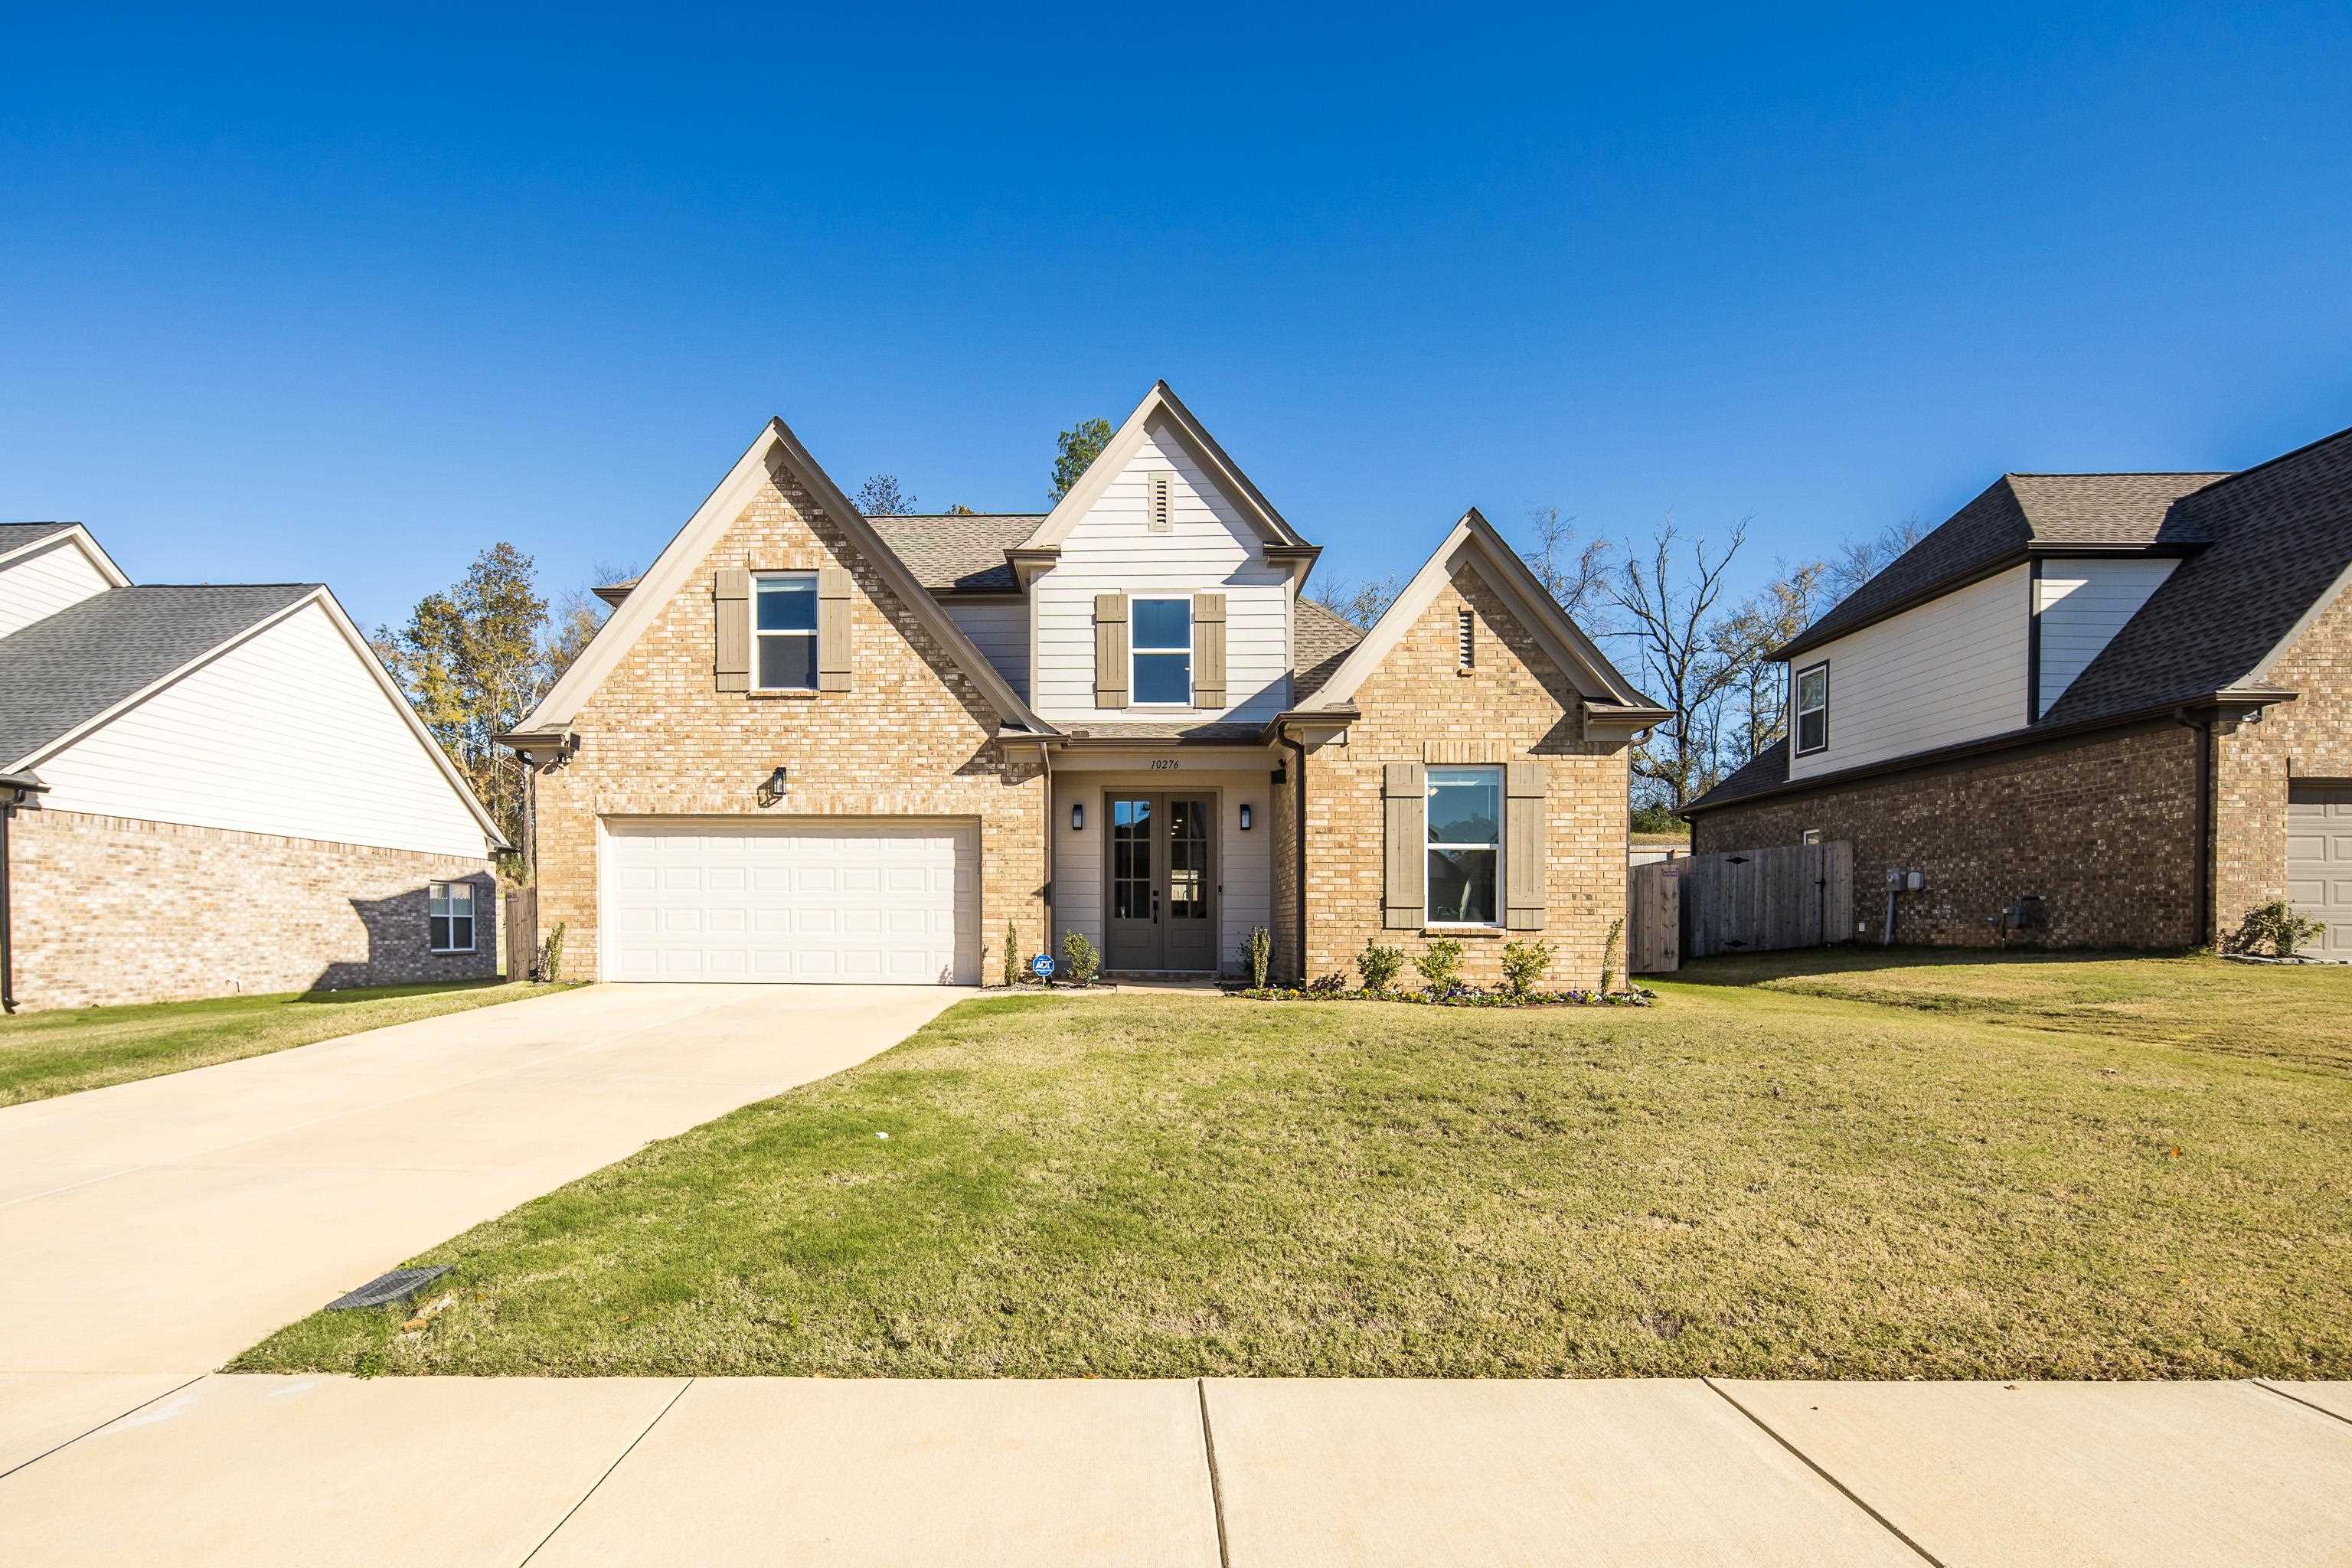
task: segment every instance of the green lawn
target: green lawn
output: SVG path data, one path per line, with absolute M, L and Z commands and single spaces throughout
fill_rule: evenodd
M 450 985 L 415 985 L 320 992 L 241 995 L 197 1001 L 38 1012 L 0 1018 L 0 1107 L 268 1053 L 373 1028 L 548 994 L 562 987 L 484 981 Z
M 2352 1376 L 2352 1050 L 2343 975 L 2215 962 L 1949 963 L 1804 961 L 1796 978 L 1735 987 L 1763 962 L 1694 969 L 1654 1009 L 1500 1013 L 1193 997 L 998 998 L 968 1003 L 866 1066 L 673 1138 L 421 1255 L 454 1266 L 457 1304 L 407 1334 L 395 1313 L 316 1314 L 239 1357 L 236 1369 L 418 1373 L 966 1375 L 1733 1375 L 1886 1377 Z M 1903 1005 L 1814 994 L 1846 985 Z

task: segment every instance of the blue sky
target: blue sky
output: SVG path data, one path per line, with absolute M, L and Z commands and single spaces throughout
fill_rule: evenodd
M 2352 9 L 2282 5 L 1702 13 L 1108 8 L 1001 19 L 989 8 L 606 10 L 16 15 L 0 54 L 0 518 L 81 518 L 144 581 L 327 579 L 364 623 L 393 617 L 499 538 L 533 552 L 551 589 L 584 581 L 594 560 L 646 561 L 774 412 L 846 487 L 887 469 L 928 506 L 1040 507 L 1055 431 L 1091 414 L 1120 418 L 1156 375 L 1168 379 L 1339 574 L 1410 567 L 1466 503 L 1516 529 L 1531 503 L 1555 503 L 1609 535 L 1752 520 L 1755 569 L 1912 515 L 1936 521 L 2003 469 L 2235 468 L 2352 422 Z

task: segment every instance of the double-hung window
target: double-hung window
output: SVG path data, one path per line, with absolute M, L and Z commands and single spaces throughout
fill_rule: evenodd
M 1131 601 L 1131 692 L 1134 704 L 1190 707 L 1192 696 L 1192 603 L 1189 597 L 1136 598 Z
M 1826 661 L 1800 670 L 1795 678 L 1794 724 L 1795 754 L 1801 756 L 1826 750 L 1829 699 L 1829 666 Z
M 1496 927 L 1500 921 L 1500 847 L 1504 791 L 1501 767 L 1430 767 L 1426 776 L 1426 922 L 1432 926 Z
M 764 690 L 815 690 L 818 684 L 817 622 L 819 595 L 814 573 L 760 574 L 753 583 L 756 689 Z
M 429 948 L 436 952 L 469 952 L 475 951 L 474 885 L 467 882 L 433 882 L 428 884 Z

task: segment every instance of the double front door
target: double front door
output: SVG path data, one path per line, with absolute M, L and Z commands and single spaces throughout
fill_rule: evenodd
M 1210 798 L 1178 795 L 1114 793 L 1108 799 L 1107 967 L 1122 971 L 1212 973 L 1217 966 Z

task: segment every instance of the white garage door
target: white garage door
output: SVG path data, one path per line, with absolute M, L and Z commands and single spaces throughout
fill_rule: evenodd
M 734 822 L 677 818 L 607 819 L 602 918 L 607 976 L 622 981 L 977 984 L 979 979 L 979 879 L 977 830 L 974 825 L 880 820 Z
M 2352 963 L 2352 783 L 2294 783 L 2290 786 L 2286 829 L 2286 886 L 2289 901 L 2304 915 L 2327 922 L 2327 932 L 2301 950 L 2309 956 Z

